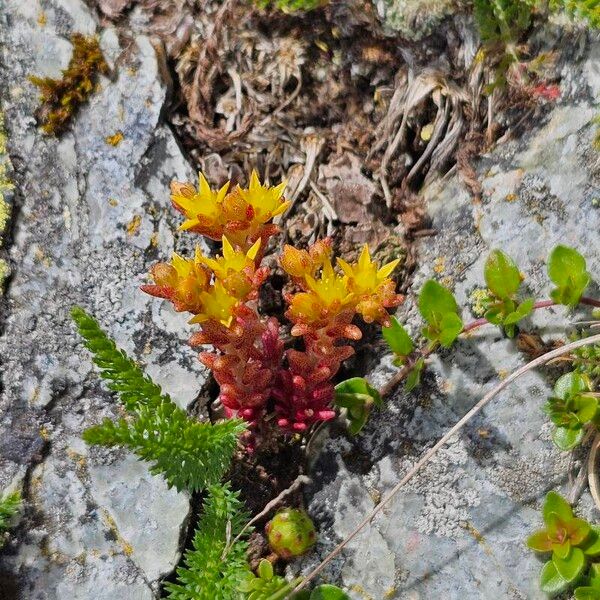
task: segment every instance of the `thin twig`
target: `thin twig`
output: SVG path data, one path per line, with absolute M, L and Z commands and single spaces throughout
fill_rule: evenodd
M 392 489 L 371 512 L 368 516 L 364 518 L 354 530 L 324 558 L 322 562 L 307 575 L 294 591 L 302 589 L 322 571 L 364 527 L 370 523 L 374 517 L 386 507 L 404 485 L 414 477 L 436 454 L 440 449 L 497 395 L 516 379 L 527 372 L 540 366 L 555 358 L 580 347 L 600 342 L 600 333 L 590 337 L 575 341 L 560 348 L 549 352 L 524 365 L 512 373 L 493 388 L 471 409 L 429 450 L 422 457 L 413 467 Z M 600 443 L 600 433 L 597 441 Z
M 569 466 L 570 480 L 571 487 L 567 495 L 568 502 L 572 505 L 576 504 L 582 494 L 587 478 L 587 460 L 583 462 L 575 479 L 571 478 L 572 467 L 574 458 L 572 453 Z M 594 436 L 595 428 L 589 428 L 581 442 L 581 446 L 584 447 L 589 443 L 590 439 Z
M 600 484 L 598 474 L 598 467 L 597 463 L 598 459 L 598 451 L 600 448 L 600 432 L 597 432 L 595 438 L 594 438 L 588 459 L 587 467 L 588 473 L 588 480 L 590 492 L 598 509 L 600 509 Z
M 331 204 L 326 196 L 322 193 L 314 182 L 310 179 L 309 184 L 311 188 L 315 194 L 323 204 L 324 211 L 329 220 L 338 222 L 339 218 L 334 208 Z
M 230 544 L 226 544 L 222 554 L 221 560 L 224 560 L 230 550 L 236 542 L 240 540 L 244 533 L 255 523 L 265 516 L 283 500 L 287 496 L 297 490 L 300 486 L 311 482 L 311 479 L 304 475 L 299 475 L 289 487 L 284 490 L 275 498 L 266 504 L 262 511 L 253 517 L 242 529 Z
M 479 327 L 490 323 L 490 321 L 484 318 L 482 318 L 473 321 L 464 326 L 461 333 L 465 333 Z M 543 301 L 539 301 L 534 304 L 533 310 L 543 308 L 547 308 L 555 305 L 555 302 L 551 300 L 545 300 Z
M 290 205 L 282 216 L 282 220 L 285 220 L 286 216 L 290 213 L 296 201 L 308 184 L 316 163 L 316 160 L 324 144 L 324 139 L 314 135 L 310 135 L 304 140 L 305 162 L 303 170 L 303 176 L 289 198 Z

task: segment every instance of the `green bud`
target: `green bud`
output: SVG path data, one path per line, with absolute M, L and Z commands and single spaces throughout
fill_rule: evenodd
M 278 512 L 265 528 L 270 546 L 273 551 L 282 558 L 287 559 L 301 555 L 307 552 L 314 544 L 316 540 L 316 532 L 313 524 L 311 520 L 305 512 L 301 510 L 288 508 Z

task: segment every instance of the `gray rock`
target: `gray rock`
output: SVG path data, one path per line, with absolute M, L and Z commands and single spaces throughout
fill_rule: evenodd
M 547 490 L 568 490 L 569 455 L 558 451 L 550 441 L 551 425 L 541 409 L 552 383 L 542 372 L 529 372 L 501 394 L 413 479 L 325 572 L 323 578 L 341 582 L 355 599 L 544 598 L 537 585 L 542 562 L 524 546 L 525 537 L 541 524 L 539 509 Z M 453 288 L 466 320 L 475 318 L 469 311 L 471 292 L 483 284 L 483 264 L 490 249 L 501 248 L 513 257 L 526 277 L 526 293 L 546 299 L 552 286 L 545 273 L 545 259 L 557 242 L 575 246 L 585 255 L 594 280 L 589 294 L 599 296 L 600 266 L 600 212 L 595 201 L 599 193 L 600 160 L 592 145 L 595 110 L 591 93 L 597 91 L 597 69 L 591 58 L 573 66 L 561 103 L 521 139 L 501 145 L 479 161 L 478 172 L 484 188 L 483 202 L 475 204 L 454 175 L 425 190 L 428 210 L 438 235 L 421 242 L 412 291 L 398 316 L 416 334 L 422 325 L 413 299 L 425 280 L 432 277 Z M 318 555 L 305 558 L 296 566 L 305 572 L 350 532 L 426 450 L 480 399 L 484 392 L 525 361 L 512 340 L 505 339 L 495 327 L 486 327 L 459 341 L 452 350 L 433 356 L 423 385 L 412 395 L 398 390 L 371 419 L 363 434 L 353 440 L 335 429 L 312 461 L 313 490 L 309 490 L 309 512 L 319 521 Z M 571 315 L 559 308 L 535 312 L 526 325 L 549 338 L 564 336 L 565 327 L 590 313 L 582 309 Z M 370 375 L 373 384 L 382 385 L 394 371 L 388 355 Z M 586 493 L 579 506 L 584 515 L 597 521 L 599 516 Z M 588 56 L 597 56 L 598 47 L 593 45 Z
M 96 33 L 96 19 L 81 0 L 51 0 L 42 4 L 7 0 L 0 14 L 3 41 L 0 86 L 13 168 L 15 214 L 8 258 L 13 275 L 6 289 L 0 348 L 3 363 L 0 408 L 0 489 L 21 484 L 26 502 L 24 519 L 0 561 L 0 597 L 50 600 L 104 598 L 146 599 L 158 596 L 158 579 L 173 569 L 180 556 L 182 527 L 188 519 L 189 498 L 168 489 L 162 479 L 149 475 L 147 467 L 126 453 L 88 448 L 80 439 L 81 431 L 105 417 L 118 414 L 115 398 L 102 389 L 88 354 L 82 347 L 68 315 L 74 303 L 87 308 L 124 350 L 133 355 L 181 406 L 188 406 L 201 392 L 206 372 L 185 342 L 185 319 L 138 291 L 150 264 L 180 246 L 167 191 L 171 178 L 188 179 L 194 176 L 169 129 L 158 123 L 166 93 L 158 74 L 154 49 L 147 38 L 139 35 L 120 46 L 115 30 L 104 30 L 100 42 L 115 75 L 100 80 L 100 86 L 60 139 L 42 135 L 33 119 L 39 94 L 27 78 L 30 74 L 59 76 L 71 56 L 71 32 Z M 123 141 L 113 146 L 105 138 L 122 131 Z

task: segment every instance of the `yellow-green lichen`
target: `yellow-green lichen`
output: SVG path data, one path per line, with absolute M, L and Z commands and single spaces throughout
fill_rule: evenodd
M 9 165 L 6 145 L 7 141 L 4 129 L 4 115 L 0 111 L 0 246 L 2 245 L 1 241 L 1 237 L 7 225 L 10 218 L 11 210 L 10 206 L 5 198 L 5 192 L 14 187 L 8 177 L 7 172 Z
M 4 259 L 0 259 L 0 295 L 2 295 L 3 291 L 4 283 L 10 273 L 10 268 L 8 264 Z
M 73 46 L 73 53 L 67 69 L 62 71 L 62 78 L 58 79 L 34 76 L 30 77 L 31 82 L 41 90 L 40 100 L 41 104 L 36 114 L 43 131 L 50 135 L 56 135 L 62 132 L 68 124 L 80 105 L 85 102 L 94 90 L 98 73 L 108 74 L 108 66 L 104 59 L 97 37 L 87 37 L 81 34 L 74 34 L 71 38 Z

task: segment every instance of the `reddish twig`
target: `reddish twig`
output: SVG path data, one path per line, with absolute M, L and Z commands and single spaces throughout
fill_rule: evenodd
M 600 300 L 598 300 L 591 298 L 583 296 L 580 300 L 580 303 L 583 304 L 595 307 L 600 308 Z
M 466 333 L 481 326 L 491 323 L 487 319 L 483 318 L 480 318 L 469 323 L 464 326 L 461 333 Z M 556 303 L 550 300 L 546 300 L 542 301 L 539 301 L 534 304 L 533 309 L 534 310 L 542 308 L 547 308 L 555 305 Z

